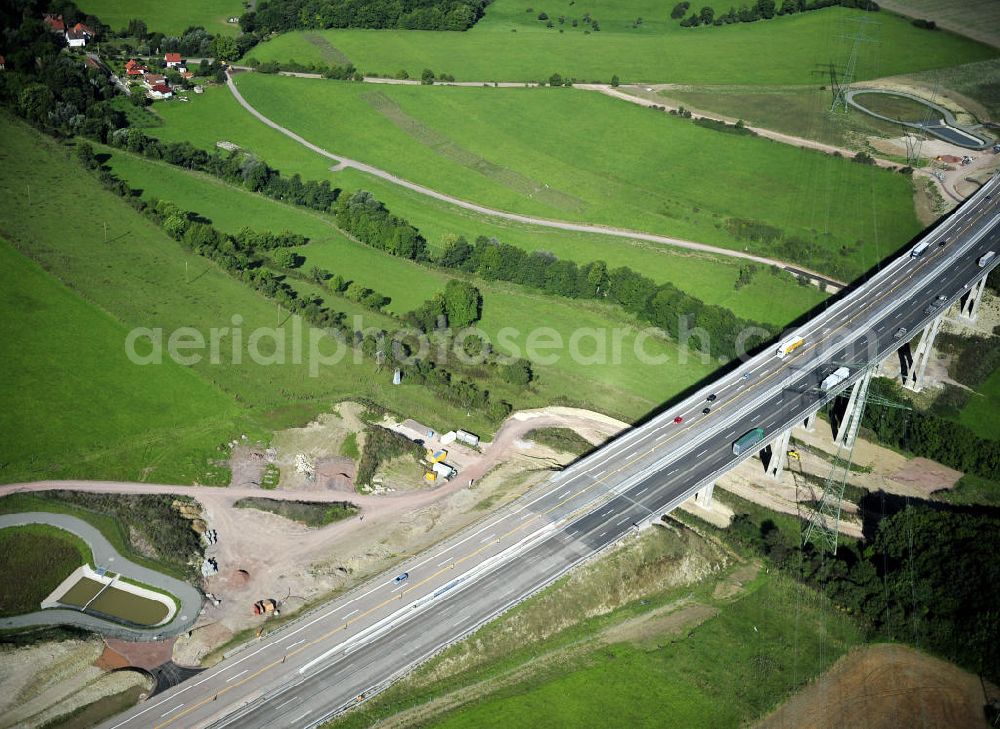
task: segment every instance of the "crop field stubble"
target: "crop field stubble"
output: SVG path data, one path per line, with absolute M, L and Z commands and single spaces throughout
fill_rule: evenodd
M 149 127 L 145 131 L 166 141 L 190 140 L 193 144 L 212 151 L 219 140 L 231 141 L 271 163 L 285 174 L 299 173 L 304 179 L 326 180 L 347 190 L 368 189 L 389 206 L 390 210 L 417 225 L 433 250 L 441 250 L 447 235 L 465 235 L 470 241 L 482 234 L 530 251 L 541 250 L 581 263 L 604 259 L 612 268 L 624 265 L 643 272 L 659 283 L 670 282 L 708 303 L 723 305 L 755 320 L 783 326 L 825 299 L 817 288 L 799 286 L 790 276 L 757 276 L 746 286 L 736 289 L 740 261 L 629 239 L 551 229 L 493 218 L 424 196 L 350 168 L 331 174 L 329 161 L 261 123 L 245 112 L 225 88 L 212 87 L 186 104 L 168 103 L 154 107 L 163 124 Z
M 583 81 L 609 81 L 615 73 L 625 82 L 809 84 L 822 76 L 831 61 L 845 64 L 851 45 L 841 37 L 846 27 L 865 15 L 862 11 L 832 8 L 752 23 L 717 27 L 683 28 L 668 16 L 672 5 L 646 0 L 622 2 L 599 0 L 588 3 L 511 0 L 498 0 L 487 7 L 485 17 L 466 32 L 344 29 L 285 33 L 251 50 L 245 60 L 330 64 L 332 58 L 349 58 L 362 72 L 392 75 L 402 68 L 417 79 L 424 68 L 453 75 L 460 81 L 539 81 L 557 73 Z M 856 79 L 930 69 L 988 58 L 997 52 L 982 44 L 946 32 L 932 33 L 913 27 L 908 19 L 880 11 L 878 66 L 859 64 Z M 585 12 L 600 22 L 598 33 L 582 21 Z M 537 17 L 542 11 L 554 22 L 551 29 Z

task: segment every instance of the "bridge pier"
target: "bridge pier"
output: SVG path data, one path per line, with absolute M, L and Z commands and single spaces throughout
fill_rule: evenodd
M 694 493 L 694 499 L 697 505 L 703 508 L 707 509 L 711 507 L 715 482 L 710 482 Z
M 771 457 L 768 463 L 767 472 L 768 477 L 775 480 L 780 479 L 787 462 L 787 452 L 791 435 L 791 429 L 785 429 L 771 445 Z
M 977 320 L 978 310 L 986 284 L 986 278 L 985 276 L 974 284 L 961 303 L 961 310 L 959 318 L 969 324 L 973 323 Z
M 906 376 L 904 387 L 918 393 L 923 387 L 923 380 L 932 351 L 934 341 L 940 330 L 944 317 L 943 312 L 933 320 L 925 329 L 913 357 L 912 365 Z
M 873 369 L 868 367 L 862 377 L 853 384 L 844 416 L 838 428 L 834 443 L 842 447 L 852 447 L 861 423 L 867 391 L 873 375 Z
M 818 411 L 815 411 L 807 415 L 801 426 L 805 431 L 811 433 L 815 431 L 815 425 L 816 419 L 818 415 Z

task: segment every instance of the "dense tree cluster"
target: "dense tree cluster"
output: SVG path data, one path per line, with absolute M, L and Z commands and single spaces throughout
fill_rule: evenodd
M 1000 326 L 996 326 L 991 337 L 967 336 L 944 332 L 938 335 L 937 342 L 939 349 L 954 356 L 953 361 L 949 368 L 949 374 L 957 381 L 970 387 L 978 387 L 995 371 L 1000 368 Z
M 995 478 L 1000 471 L 1000 442 L 981 438 L 964 425 L 915 410 L 905 410 L 893 408 L 866 408 L 862 425 L 875 434 L 876 438 L 887 445 L 924 456 L 956 469 L 986 478 Z M 902 389 L 895 381 L 880 378 L 872 381 L 871 394 L 893 401 L 907 401 Z
M 549 253 L 537 251 L 529 253 L 520 248 L 480 236 L 473 245 L 461 236 L 449 242 L 436 262 L 444 267 L 473 273 L 487 280 L 509 281 L 540 290 L 549 294 L 571 298 L 604 299 L 621 305 L 625 310 L 662 329 L 675 339 L 681 339 L 696 326 L 703 329 L 709 336 L 713 354 L 732 357 L 739 354 L 738 337 L 749 327 L 760 327 L 762 338 L 768 338 L 771 333 L 765 326 L 739 318 L 728 309 L 707 304 L 669 284 L 658 284 L 651 279 L 626 267 L 609 269 L 604 261 L 595 261 L 579 267 L 574 261 L 561 260 Z
M 417 229 L 404 220 L 391 214 L 383 203 L 376 199 L 370 192 L 359 190 L 350 196 L 340 198 L 332 208 L 339 227 L 367 245 L 400 257 L 421 261 L 427 259 L 426 242 Z
M 23 19 L 20 14 L 21 4 L 0 3 L 0 24 L 5 30 L 0 36 L 0 55 L 4 55 L 6 70 L 0 74 L 0 103 L 39 129 L 58 136 L 82 135 L 104 141 L 111 132 L 124 126 L 127 122 L 124 114 L 113 107 L 110 100 L 116 95 L 113 86 L 102 71 L 87 68 L 77 56 L 62 52 L 66 40 L 60 35 L 51 33 L 41 21 L 44 6 L 38 3 L 25 3 Z M 97 22 L 94 18 L 79 13 L 71 3 L 60 5 L 66 21 Z
M 861 508 L 878 521 L 866 527 L 868 545 L 852 544 L 841 546 L 835 555 L 821 554 L 810 545 L 803 546 L 769 520 L 738 513 L 725 536 L 766 556 L 777 566 L 827 594 L 842 609 L 855 618 L 871 640 L 902 640 L 935 652 L 993 680 L 1000 678 L 1000 567 L 993 553 L 1000 536 L 1000 517 L 994 512 L 978 513 L 926 502 L 916 506 L 899 503 L 888 495 L 876 494 L 862 498 Z
M 243 32 L 256 34 L 279 33 L 299 29 L 351 28 L 430 30 L 462 31 L 469 28 L 481 18 L 489 0 L 262 0 L 255 8 L 242 16 L 240 21 Z
M 704 6 L 698 11 L 680 21 L 681 27 L 718 26 L 739 23 L 746 23 L 772 19 L 776 16 L 788 15 L 836 6 L 861 9 L 874 12 L 879 10 L 878 4 L 872 0 L 781 0 L 780 7 L 775 0 L 757 0 L 751 5 L 743 5 L 738 9 L 732 6 L 727 12 L 719 14 L 710 6 Z M 688 3 L 680 3 L 674 7 L 671 17 L 675 19 L 682 16 L 687 10 Z

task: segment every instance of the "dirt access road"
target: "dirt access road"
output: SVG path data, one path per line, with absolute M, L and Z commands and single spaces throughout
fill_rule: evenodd
M 192 664 L 240 630 L 262 622 L 248 608 L 254 601 L 268 596 L 284 601 L 289 612 L 386 568 L 408 554 L 419 552 L 488 514 L 487 506 L 513 498 L 545 477 L 553 465 L 568 458 L 525 441 L 531 429 L 553 427 L 572 428 L 597 444 L 626 428 L 626 424 L 596 413 L 568 408 L 551 408 L 515 413 L 502 426 L 491 443 L 482 443 L 482 455 L 463 470 L 460 477 L 431 489 L 364 496 L 344 487 L 309 490 L 265 490 L 249 487 L 222 488 L 105 481 L 44 481 L 0 486 L 0 496 L 13 493 L 57 489 L 110 493 L 183 495 L 195 498 L 201 505 L 207 526 L 218 531 L 219 541 L 213 552 L 220 572 L 206 579 L 206 590 L 223 598 L 221 606 L 210 605 L 191 636 L 178 640 L 174 656 L 179 663 Z M 236 501 L 247 497 L 331 503 L 349 501 L 360 507 L 360 516 L 313 529 L 258 509 L 233 508 Z M 475 479 L 475 489 L 468 489 L 469 479 Z
M 310 142 L 296 133 L 278 124 L 254 108 L 241 94 L 233 80 L 233 74 L 231 70 L 227 77 L 227 85 L 238 103 L 261 122 L 285 135 L 314 152 L 335 162 L 334 171 L 349 168 L 358 170 L 418 193 L 480 214 L 526 224 L 568 231 L 587 233 L 644 241 L 751 261 L 768 266 L 778 266 L 796 275 L 804 274 L 813 279 L 841 287 L 845 284 L 800 266 L 791 266 L 782 261 L 754 255 L 744 252 L 671 237 L 622 228 L 592 224 L 577 223 L 523 215 L 494 209 L 451 196 L 405 179 L 374 166 L 333 153 Z

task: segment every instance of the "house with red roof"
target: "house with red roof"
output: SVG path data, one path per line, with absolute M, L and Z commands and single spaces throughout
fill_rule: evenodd
M 155 100 L 171 98 L 172 94 L 172 90 L 165 84 L 159 83 L 152 86 L 147 93 L 148 97 Z
M 135 59 L 131 59 L 125 63 L 126 76 L 143 76 L 148 70 L 148 68 L 140 63 Z
M 165 58 L 166 64 L 168 68 L 174 68 L 183 65 L 183 60 L 180 53 L 166 53 Z
M 43 22 L 51 32 L 62 34 L 67 30 L 62 15 L 46 13 L 43 17 Z

